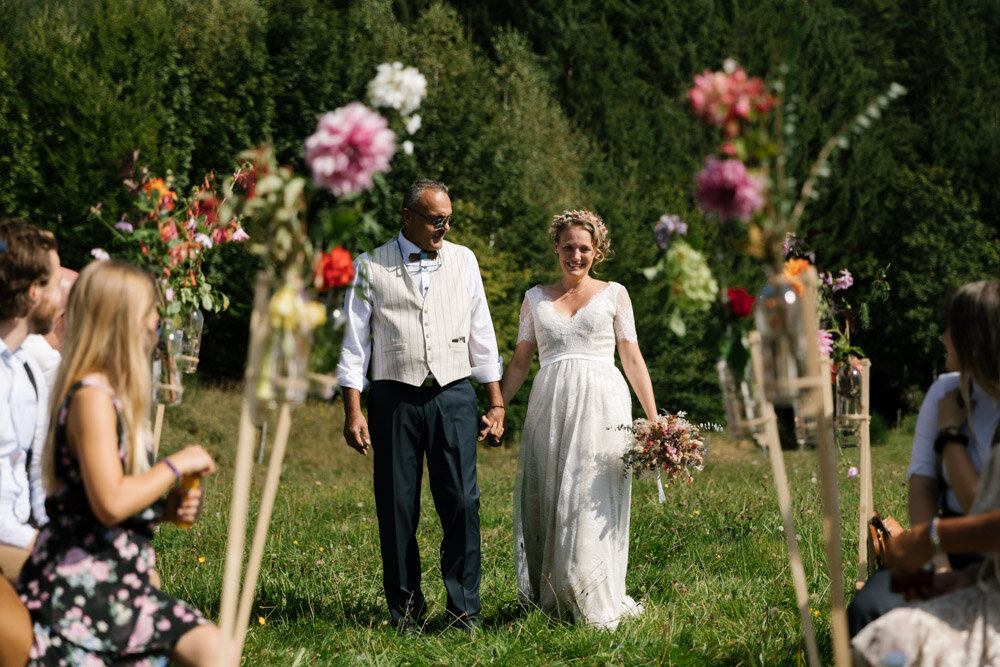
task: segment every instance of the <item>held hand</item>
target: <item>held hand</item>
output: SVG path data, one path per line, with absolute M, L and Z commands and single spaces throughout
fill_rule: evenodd
M 925 522 L 916 526 L 912 529 L 892 538 L 889 542 L 886 554 L 886 560 L 892 576 L 904 578 L 922 570 L 927 563 L 934 555 L 934 549 L 929 540 L 929 523 Z
M 182 475 L 191 475 L 197 477 L 207 477 L 216 471 L 216 464 L 206 450 L 199 445 L 191 445 L 167 457 Z
M 202 487 L 188 489 L 182 486 L 175 486 L 170 490 L 167 500 L 167 506 L 163 517 L 164 521 L 178 522 L 189 525 L 195 521 L 200 515 L 203 492 Z
M 348 445 L 363 455 L 367 456 L 368 450 L 371 445 L 371 440 L 367 422 L 363 414 L 359 411 L 355 412 L 351 411 L 345 417 L 344 437 Z
M 488 437 L 488 444 L 495 447 L 502 444 L 502 436 L 504 432 L 504 420 L 505 410 L 501 407 L 493 407 L 481 418 L 482 424 L 478 437 L 478 441 L 482 441 Z
M 956 427 L 960 428 L 965 424 L 967 413 L 963 405 L 960 387 L 947 392 L 938 402 L 937 425 L 939 430 L 949 427 Z M 973 400 L 970 409 L 976 404 Z

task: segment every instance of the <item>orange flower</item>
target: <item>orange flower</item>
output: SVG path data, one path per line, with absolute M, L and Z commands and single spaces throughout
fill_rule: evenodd
M 155 196 L 159 210 L 173 210 L 173 203 L 177 197 L 176 193 L 170 190 L 162 178 L 156 178 L 148 181 L 144 186 L 144 191 L 148 194 Z
M 807 259 L 788 259 L 785 264 L 781 275 L 792 285 L 798 295 L 802 297 L 803 291 L 803 286 L 798 276 L 811 265 Z

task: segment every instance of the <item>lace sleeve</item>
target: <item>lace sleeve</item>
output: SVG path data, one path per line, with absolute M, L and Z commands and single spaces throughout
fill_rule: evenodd
M 616 298 L 616 311 L 614 319 L 615 341 L 623 340 L 630 342 L 637 342 L 637 338 L 632 305 L 627 291 L 624 286 L 620 286 Z
M 521 308 L 517 343 L 526 341 L 532 344 L 537 344 L 530 300 L 526 292 Z

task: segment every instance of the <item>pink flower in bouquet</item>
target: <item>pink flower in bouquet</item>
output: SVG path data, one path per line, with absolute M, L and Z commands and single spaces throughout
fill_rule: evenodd
M 164 224 L 162 222 L 159 227 L 160 239 L 165 243 L 166 243 L 178 237 L 178 230 L 176 224 L 171 221 Z
M 695 86 L 687 92 L 694 112 L 705 122 L 723 127 L 728 140 L 738 135 L 740 121 L 752 118 L 754 114 L 763 114 L 768 112 L 776 102 L 776 98 L 769 94 L 763 81 L 757 77 L 749 77 L 743 68 L 728 60 L 725 71 L 713 72 L 706 70 L 701 74 L 694 77 Z
M 372 177 L 374 173 L 388 171 L 390 161 L 395 151 L 395 136 L 382 116 L 358 102 L 352 102 L 346 106 L 323 115 L 320 119 L 315 133 L 307 138 L 305 145 L 305 158 L 311 169 L 316 186 L 328 187 L 336 196 L 355 194 L 373 186 Z
M 853 278 L 848 269 L 845 268 L 841 270 L 840 275 L 832 284 L 832 291 L 834 292 L 846 289 L 853 285 Z
M 833 350 L 833 343 L 832 334 L 826 330 L 821 329 L 817 331 L 817 343 L 819 350 L 819 354 L 822 356 L 829 356 Z
M 723 220 L 735 218 L 745 222 L 757 211 L 764 207 L 763 185 L 760 178 L 749 174 L 743 162 L 734 159 L 722 161 L 712 156 L 707 156 L 702 170 L 695 176 L 696 194 L 699 204 L 705 211 L 715 213 Z

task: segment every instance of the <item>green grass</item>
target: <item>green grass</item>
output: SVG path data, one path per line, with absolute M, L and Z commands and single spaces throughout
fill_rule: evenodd
M 445 627 L 444 592 L 435 555 L 442 534 L 426 487 L 418 537 L 424 559 L 424 591 L 430 605 L 430 630 L 421 637 L 402 637 L 388 626 L 381 586 L 381 572 L 371 479 L 371 461 L 346 447 L 341 436 L 343 415 L 340 404 L 311 402 L 295 410 L 293 426 L 244 654 L 243 665 L 602 664 L 805 664 L 805 653 L 768 458 L 752 444 L 728 442 L 721 433 L 712 434 L 707 464 L 692 483 L 667 487 L 667 502 L 658 505 L 655 482 L 640 480 L 633 485 L 630 559 L 626 590 L 647 607 L 644 616 L 624 622 L 614 634 L 568 625 L 518 603 L 514 578 L 512 538 L 512 497 L 516 467 L 516 448 L 480 449 L 484 631 L 474 638 Z M 207 482 L 203 519 L 189 532 L 165 525 L 155 539 L 165 590 L 190 601 L 213 619 L 218 616 L 239 411 L 237 391 L 191 386 L 182 405 L 167 409 L 161 454 L 198 441 L 217 458 L 221 471 Z M 821 496 L 814 450 L 784 453 L 822 660 L 830 663 L 829 588 L 821 526 Z M 909 456 L 909 436 L 895 433 L 872 449 L 877 479 L 874 505 L 884 514 L 905 518 L 905 473 Z M 857 572 L 858 479 L 847 480 L 847 468 L 857 464 L 857 448 L 839 452 L 838 471 L 846 589 L 850 595 Z M 267 463 L 255 466 L 255 494 L 259 494 Z M 253 500 L 248 532 L 253 530 L 257 503 Z

